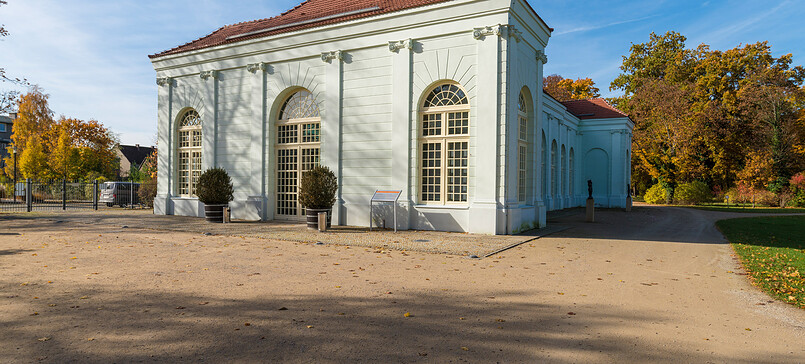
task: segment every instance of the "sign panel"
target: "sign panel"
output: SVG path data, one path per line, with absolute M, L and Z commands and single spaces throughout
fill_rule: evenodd
M 374 202 L 396 202 L 401 194 L 402 190 L 377 190 L 370 201 Z

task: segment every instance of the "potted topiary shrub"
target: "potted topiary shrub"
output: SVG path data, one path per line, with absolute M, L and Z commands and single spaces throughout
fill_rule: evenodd
M 328 228 L 331 226 L 332 207 L 335 203 L 337 188 L 337 179 L 334 173 L 328 168 L 324 166 L 318 166 L 302 174 L 301 183 L 299 193 L 299 203 L 306 209 L 307 227 L 313 229 L 317 229 L 318 223 L 318 214 L 321 212 L 327 212 L 327 220 L 326 224 Z
M 207 170 L 201 174 L 197 183 L 196 194 L 200 202 L 205 203 L 205 215 L 208 222 L 223 223 L 223 210 L 233 198 L 233 185 L 227 172 L 221 168 L 213 168 Z

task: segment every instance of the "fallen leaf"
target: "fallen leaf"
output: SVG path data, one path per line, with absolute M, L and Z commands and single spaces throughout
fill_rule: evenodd
M 409 317 L 411 316 L 410 312 L 406 312 L 403 316 L 405 317 Z
M 48 337 L 41 337 L 43 338 L 39 338 L 38 341 L 42 342 L 50 340 L 50 338 Z
M 574 312 L 568 312 L 567 315 L 572 315 L 570 316 L 575 315 L 577 314 Z
M 305 326 L 309 329 L 311 329 L 315 327 L 311 325 L 310 325 Z
M 466 347 L 461 347 L 462 350 L 466 351 L 470 350 Z

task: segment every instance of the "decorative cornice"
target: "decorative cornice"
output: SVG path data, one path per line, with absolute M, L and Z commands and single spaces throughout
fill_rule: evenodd
M 539 61 L 540 61 L 544 64 L 546 64 L 548 61 L 547 55 L 541 50 L 537 50 L 536 60 Z
M 256 74 L 258 73 L 258 71 L 262 72 L 266 72 L 268 68 L 268 64 L 264 62 L 259 62 L 261 63 L 256 63 L 248 64 L 246 67 L 247 71 L 251 73 Z
M 159 86 L 163 87 L 168 86 L 172 86 L 175 80 L 171 77 L 160 77 L 156 79 L 156 84 Z
M 389 50 L 392 52 L 397 53 L 399 50 L 407 48 L 408 49 L 413 49 L 413 45 L 414 41 L 411 39 L 406 39 L 408 40 L 394 41 L 390 41 L 388 42 Z
M 628 134 L 628 130 L 624 129 L 616 129 L 614 130 L 610 130 L 610 133 L 613 134 Z
M 496 25 L 494 26 L 489 26 L 477 28 L 474 28 L 473 33 L 473 37 L 477 40 L 481 40 L 488 36 L 494 35 L 501 36 L 501 31 L 502 25 Z
M 210 70 L 208 71 L 204 71 L 200 72 L 200 78 L 204 80 L 208 80 L 209 78 L 218 79 L 219 75 L 219 71 L 215 70 Z
M 325 52 L 321 53 L 321 58 L 323 62 L 329 63 L 334 60 L 342 61 L 343 59 L 343 52 L 339 50 L 335 51 L 333 51 Z

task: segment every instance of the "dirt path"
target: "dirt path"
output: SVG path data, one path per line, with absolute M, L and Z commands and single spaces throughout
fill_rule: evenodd
M 208 236 L 177 232 L 161 232 L 35 220 L 0 221 L 0 362 L 222 362 L 498 362 L 656 362 L 805 363 L 805 311 L 773 301 L 749 284 L 712 222 L 728 214 L 687 209 L 639 207 L 631 214 L 614 211 L 598 211 L 598 223 L 584 224 L 580 215 L 562 217 L 556 222 L 573 228 L 480 261 L 455 256 L 283 242 L 249 238 Z

